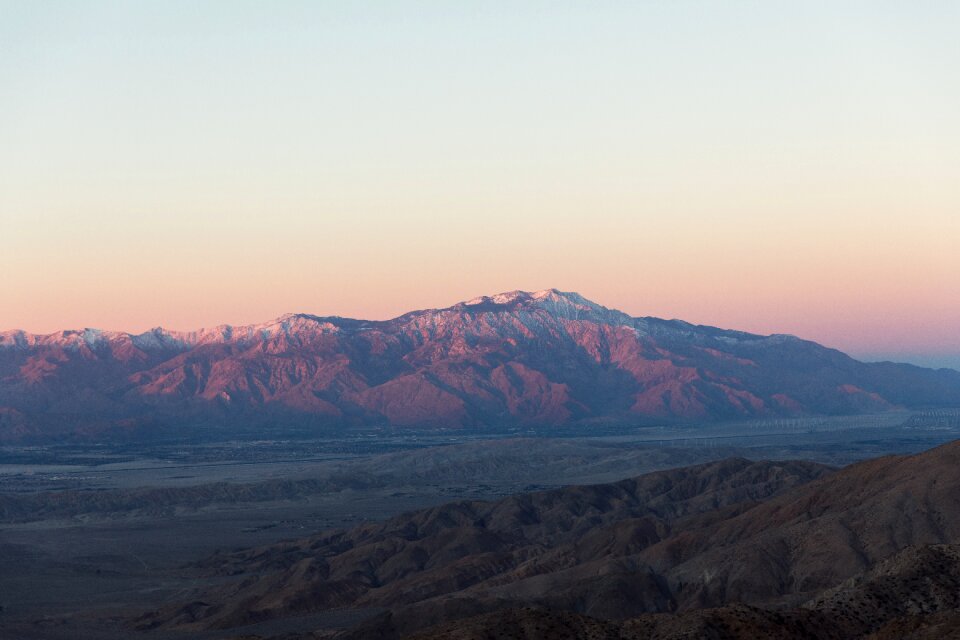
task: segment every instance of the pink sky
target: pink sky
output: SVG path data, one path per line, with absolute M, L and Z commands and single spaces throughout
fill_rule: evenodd
M 155 326 L 182 329 L 263 321 L 291 311 L 382 320 L 413 309 L 445 306 L 479 295 L 515 289 L 535 290 L 550 287 L 577 291 L 597 302 L 636 315 L 650 315 L 763 333 L 791 333 L 854 353 L 936 357 L 960 353 L 960 299 L 954 274 L 960 273 L 960 254 L 950 251 L 960 227 L 946 218 L 935 228 L 827 223 L 823 220 L 778 227 L 734 219 L 703 226 L 638 218 L 615 221 L 598 218 L 588 228 L 562 222 L 542 227 L 523 219 L 423 220 L 423 229 L 405 230 L 401 221 L 363 232 L 362 241 L 351 242 L 347 232 L 337 238 L 324 223 L 305 221 L 296 233 L 269 220 L 215 233 L 208 229 L 191 235 L 187 226 L 136 235 L 137 224 L 117 230 L 124 238 L 111 238 L 103 226 L 47 235 L 43 248 L 16 258 L 22 276 L 2 282 L 2 316 L 4 327 L 43 332 L 84 326 L 140 331 Z
M 157 4 L 50 6 L 25 2 L 0 24 L 0 325 L 39 333 L 84 326 L 134 331 L 259 322 L 291 311 L 375 318 L 515 289 L 569 289 L 623 311 L 759 332 L 789 332 L 858 354 L 960 362 L 960 88 L 957 7 L 727 3 L 686 8 L 686 3 L 556 5 L 549 13 L 530 6 L 467 8 L 452 2 L 410 13 L 388 2 L 363 9 L 320 2 L 294 7 Z

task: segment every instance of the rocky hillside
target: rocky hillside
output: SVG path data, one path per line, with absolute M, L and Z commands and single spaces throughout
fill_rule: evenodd
M 898 406 L 925 407 L 960 405 L 960 372 L 887 363 L 863 364 L 837 351 L 786 335 L 761 336 L 651 318 L 636 318 L 603 307 L 576 294 L 549 290 L 532 293 L 514 292 L 478 298 L 443 309 L 412 312 L 387 322 L 292 314 L 264 324 L 186 332 L 152 331 L 137 335 L 88 329 L 40 336 L 14 331 L 0 334 L 0 441 L 89 436 L 109 432 L 114 438 L 164 435 L 183 428 L 194 434 L 226 427 L 235 433 L 267 426 L 314 429 L 372 425 L 432 427 L 485 427 L 738 418 L 769 415 L 836 414 L 876 411 Z
M 778 463 L 732 459 L 683 469 L 653 473 L 612 484 L 576 487 L 514 496 L 497 502 L 458 502 L 397 517 L 385 522 L 326 534 L 282 545 L 216 556 L 197 567 L 209 574 L 240 577 L 228 586 L 201 594 L 197 601 L 145 617 L 140 628 L 227 628 L 267 619 L 326 609 L 397 607 L 394 622 L 405 627 L 523 602 L 575 609 L 593 615 L 613 617 L 677 608 L 672 587 L 641 554 L 671 537 L 747 511 L 763 500 L 830 473 L 827 467 L 811 463 L 792 462 Z
M 560 640 L 687 640 L 695 638 L 734 640 L 776 639 L 783 640 L 842 640 L 856 638 L 866 640 L 939 640 L 960 638 L 960 545 L 926 545 L 907 549 L 801 607 L 774 610 L 739 604 L 672 614 L 645 615 L 623 621 L 603 620 L 570 612 L 536 608 L 519 608 L 485 614 L 442 624 L 411 637 L 417 640 L 538 640 L 545 638 Z M 384 638 L 399 637 L 388 616 L 370 622 L 370 627 L 340 634 L 341 638 L 359 638 L 369 630 Z
M 419 633 L 425 638 L 539 638 L 533 630 L 554 629 L 557 638 L 853 638 L 946 637 L 957 630 L 960 610 L 960 442 L 913 456 L 891 456 L 852 465 L 837 472 L 811 463 L 752 462 L 736 459 L 651 474 L 615 483 L 522 494 L 496 502 L 460 502 L 407 514 L 383 523 L 327 533 L 290 543 L 215 556 L 196 567 L 203 574 L 228 580 L 221 586 L 202 591 L 193 599 L 144 615 L 135 624 L 141 629 L 193 630 L 231 628 L 253 622 L 330 609 L 385 610 L 349 637 L 398 637 Z

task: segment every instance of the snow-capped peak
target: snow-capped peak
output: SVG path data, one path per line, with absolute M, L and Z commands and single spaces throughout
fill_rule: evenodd
M 559 291 L 556 287 L 532 292 L 518 290 L 501 293 L 489 296 L 481 296 L 462 303 L 456 307 L 468 307 L 492 306 L 516 309 L 542 310 L 561 318 L 573 320 L 593 320 L 613 324 L 633 325 L 633 318 L 618 311 L 608 309 L 583 297 L 579 293 Z

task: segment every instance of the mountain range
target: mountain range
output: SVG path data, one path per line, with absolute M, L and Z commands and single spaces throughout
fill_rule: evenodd
M 531 293 L 519 291 L 480 297 L 446 308 L 411 312 L 391 320 L 375 321 L 293 314 L 262 324 L 173 332 L 159 328 L 140 334 L 83 329 L 38 336 L 21 331 L 0 332 L 0 442 L 92 437 L 145 437 L 185 430 L 289 428 L 338 429 L 362 426 L 477 428 L 735 419 L 768 416 L 863 413 L 891 409 L 960 405 L 960 372 L 889 363 L 863 363 L 835 350 L 788 335 L 759 335 L 648 317 L 633 317 L 590 301 L 577 294 L 550 289 Z

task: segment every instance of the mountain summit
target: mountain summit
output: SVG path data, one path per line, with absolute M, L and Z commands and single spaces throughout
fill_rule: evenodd
M 556 289 L 546 289 L 534 292 L 515 291 L 502 293 L 491 296 L 482 296 L 456 305 L 452 308 L 464 308 L 474 310 L 525 310 L 543 309 L 555 316 L 573 320 L 586 319 L 593 319 L 613 324 L 632 324 L 631 317 L 618 311 L 612 311 L 573 292 L 562 292 Z
M 40 336 L 14 330 L 0 334 L 0 441 L 96 433 L 106 430 L 149 434 L 165 428 L 340 428 L 381 425 L 455 428 L 614 422 L 684 421 L 809 414 L 845 414 L 908 406 L 960 405 L 960 373 L 889 363 L 864 364 L 832 349 L 788 335 L 763 336 L 653 318 L 636 318 L 590 301 L 577 294 L 551 289 L 534 292 L 515 291 L 470 299 L 447 308 L 416 311 L 382 322 L 291 313 L 266 323 L 178 332 L 156 329 L 140 334 L 83 329 Z

